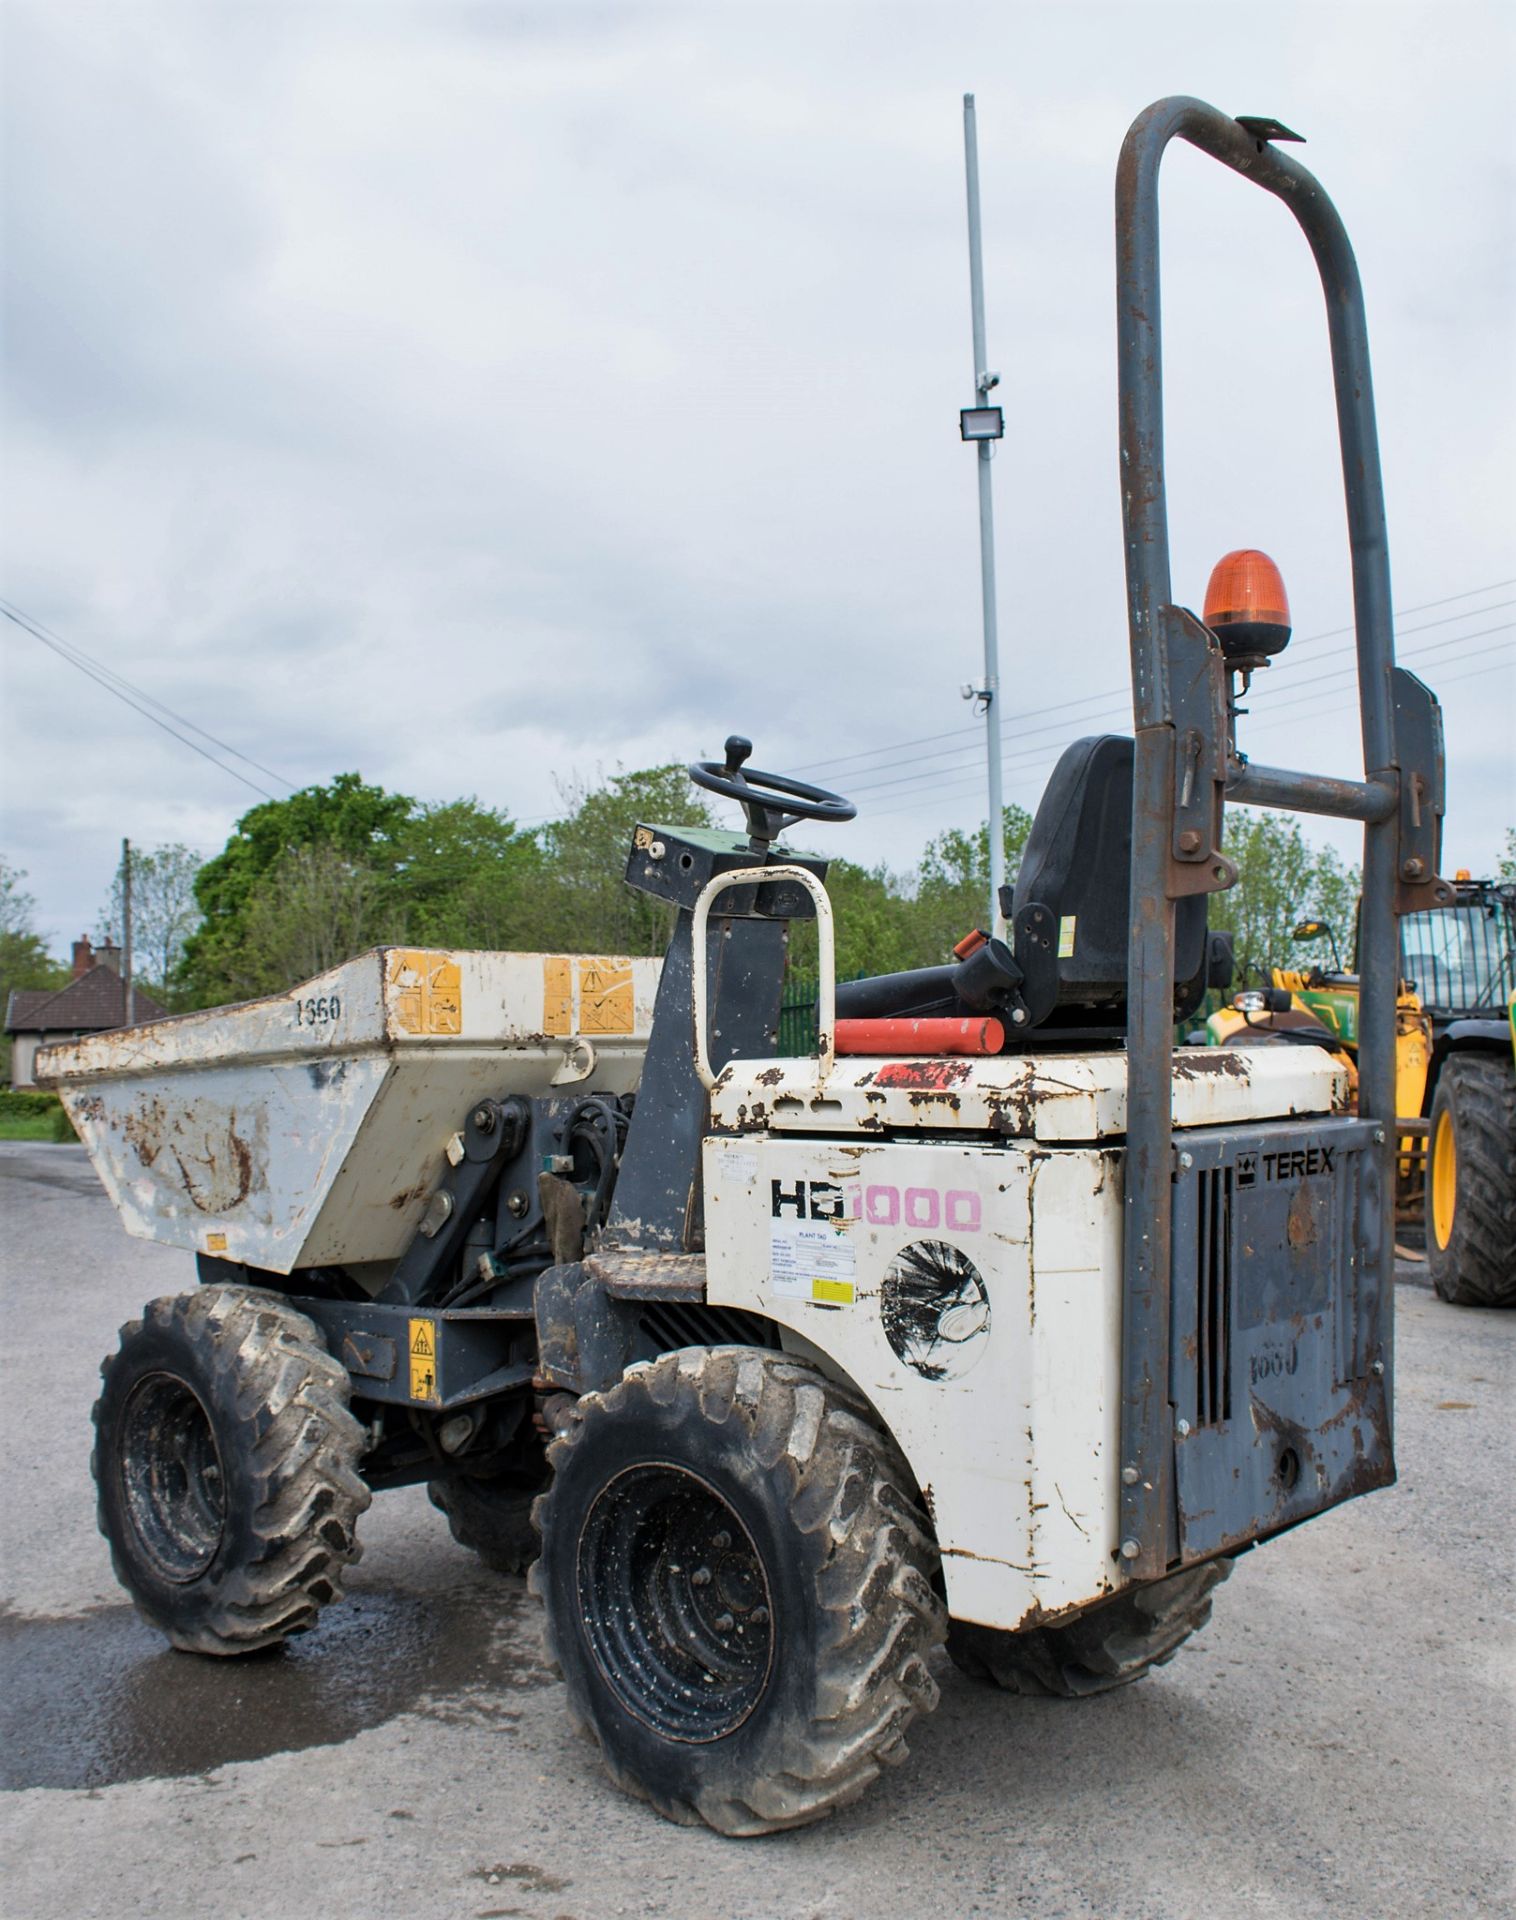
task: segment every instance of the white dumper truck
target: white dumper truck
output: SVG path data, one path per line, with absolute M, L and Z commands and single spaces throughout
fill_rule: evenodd
M 1129 134 L 1118 180 L 1122 490 L 1126 519 L 1135 731 L 1070 746 L 1049 783 L 999 929 L 970 934 L 943 966 L 835 986 L 825 864 L 774 844 L 795 820 L 851 818 L 838 795 L 748 768 L 744 739 L 691 776 L 745 809 L 745 835 L 638 825 L 626 880 L 678 909 L 666 958 L 380 950 L 282 996 L 51 1049 L 43 1060 L 130 1231 L 195 1251 L 202 1284 L 126 1325 L 95 1409 L 100 1517 L 121 1580 L 144 1615 L 185 1650 L 232 1656 L 310 1627 L 339 1593 L 372 1492 L 423 1480 L 460 1538 L 506 1574 L 531 1570 L 573 1714 L 598 1742 L 612 1778 L 671 1818 L 749 1835 L 820 1818 L 905 1756 L 908 1725 L 937 1702 L 936 1652 L 1000 1687 L 1082 1696 L 1132 1680 L 1175 1654 L 1240 1552 L 1394 1476 L 1391 1434 L 1395 915 L 1440 903 L 1441 742 L 1436 701 L 1393 661 L 1384 532 L 1361 301 L 1348 241 L 1321 188 L 1274 144 L 1287 130 L 1179 98 L 1148 109 Z M 1158 160 L 1178 136 L 1280 197 L 1305 228 L 1328 296 L 1357 611 L 1364 777 L 1353 780 L 1254 766 L 1238 747 L 1236 693 L 1289 639 L 1277 573 L 1244 553 L 1203 622 L 1172 602 L 1163 491 L 1156 221 Z M 1235 879 L 1220 834 L 1228 797 L 1365 822 L 1358 1112 L 1326 1050 L 1175 1048 L 1174 1029 L 1228 970 L 1205 901 Z M 822 982 L 815 1054 L 775 1057 L 789 923 L 817 922 Z

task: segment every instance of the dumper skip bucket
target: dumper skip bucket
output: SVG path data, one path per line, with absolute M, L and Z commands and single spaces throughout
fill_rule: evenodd
M 598 1093 L 633 1092 L 640 1078 L 661 966 L 656 959 L 378 948 L 281 995 L 92 1036 L 46 1049 L 37 1060 L 38 1082 L 55 1088 L 131 1234 L 280 1274 L 323 1264 L 351 1265 L 397 1258 L 416 1231 L 445 1160 L 447 1145 L 475 1100 L 593 1085 Z

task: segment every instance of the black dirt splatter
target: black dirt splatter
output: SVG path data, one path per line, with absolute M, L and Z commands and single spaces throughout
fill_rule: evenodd
M 887 1337 L 897 1355 L 927 1380 L 940 1380 L 965 1370 L 965 1347 L 977 1347 L 989 1330 L 990 1310 L 983 1279 L 977 1267 L 960 1249 L 941 1241 L 918 1241 L 901 1250 L 886 1273 L 881 1292 L 882 1323 Z

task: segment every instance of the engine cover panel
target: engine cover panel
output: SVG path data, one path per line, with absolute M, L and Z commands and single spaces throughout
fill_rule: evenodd
M 1276 1532 L 1349 1497 L 1393 1481 L 1389 1362 L 1377 1281 L 1380 1161 L 1372 1122 L 1345 1120 L 1190 1132 L 1176 1145 L 1171 1306 L 1170 1395 L 1173 1408 L 1177 1542 L 1186 1563 Z

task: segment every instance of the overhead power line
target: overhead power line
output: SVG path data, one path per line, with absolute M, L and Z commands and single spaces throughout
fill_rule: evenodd
M 909 756 L 895 764 L 921 768 L 921 772 L 891 773 L 888 767 L 866 770 L 863 776 L 847 780 L 850 795 L 882 791 L 937 778 L 962 764 L 972 748 L 966 745 L 955 750 L 944 750 L 927 755 Z M 1063 721 L 1032 728 L 1015 728 L 1014 738 L 1019 744 L 1008 756 L 1007 763 L 1043 753 L 1044 747 L 1025 744 L 1051 734 L 1066 736 L 1069 722 Z M 1403 650 L 1399 657 L 1408 662 L 1492 633 L 1507 631 L 1514 623 L 1507 621 L 1421 647 Z M 1282 681 L 1281 690 L 1292 694 L 1355 674 L 1355 665 L 1349 665 Z M 1078 717 L 1079 726 L 1124 716 L 1128 709 L 1128 695 L 1090 696 L 1103 704 Z M 1261 697 L 1264 683 L 1255 679 L 1253 695 L 1260 698 L 1259 712 L 1270 712 L 1295 701 L 1275 701 Z M 1466 618 L 1516 603 L 1498 602 L 1457 617 Z M 1426 631 L 1445 623 L 1439 621 L 1401 630 L 1408 635 Z M 888 778 L 871 778 L 876 771 Z M 1013 737 L 1008 727 L 1007 740 Z
M 278 797 L 179 729 L 183 728 L 294 792 L 294 783 L 174 710 L 6 600 L 0 598 L 0 613 L 148 720 L 235 779 L 270 801 Z
M 913 776 L 913 782 L 931 778 L 937 781 L 929 793 L 895 796 L 902 804 L 869 810 L 869 819 L 877 820 L 920 811 L 923 806 L 940 797 L 966 798 L 981 786 L 976 768 L 955 773 L 950 771 L 944 776 Z M 1493 653 L 1503 656 L 1487 665 L 1474 667 L 1469 671 L 1438 672 L 1436 690 L 1494 672 L 1508 671 L 1516 663 L 1515 642 L 1507 640 L 1463 654 L 1453 654 L 1446 664 L 1455 669 Z M 1038 782 L 1051 770 L 1061 749 L 1046 745 L 1030 750 L 1027 756 L 1038 764 L 1018 768 L 1017 792 L 1007 797 L 1022 802 L 1038 798 Z M 1248 736 L 1280 726 L 1300 727 L 1301 715 L 1277 713 L 1275 708 L 1259 708 L 1257 718 L 1249 721 Z M 1483 637 L 1477 633 L 1458 638 L 1470 640 Z M 1297 704 L 1293 701 L 1277 703 L 1279 707 Z M 1418 657 L 1418 653 L 1407 652 L 1406 659 Z M 1438 643 L 1437 651 L 1452 642 Z M 1429 648 L 1418 651 L 1423 654 L 1434 650 Z
M 1408 650 L 1400 657 L 1405 661 L 1419 660 L 1452 648 L 1461 649 L 1467 642 L 1510 631 L 1516 626 L 1516 621 L 1506 621 L 1418 649 Z M 1284 709 L 1322 698 L 1320 691 L 1297 692 L 1286 683 L 1288 697 L 1260 702 L 1256 710 L 1260 721 Z M 1496 650 L 1510 642 L 1497 642 L 1496 646 L 1477 649 L 1475 654 L 1456 653 L 1454 657 L 1457 662 Z M 1341 680 L 1344 675 L 1352 675 L 1355 670 L 1349 666 L 1318 677 L 1318 681 Z M 1331 691 L 1335 694 L 1348 694 L 1349 686 L 1340 686 Z M 1316 683 L 1301 683 L 1307 687 Z
M 1077 718 L 1076 724 L 1083 726 L 1097 721 L 1123 717 L 1129 712 L 1130 696 L 1126 691 L 1113 691 L 1105 695 L 1087 695 L 1083 701 L 1064 705 L 1099 703 Z M 1008 722 L 1004 732 L 1008 741 L 1013 739 L 1024 752 L 1026 742 L 1051 734 L 1065 736 L 1071 722 L 1064 720 L 1027 728 L 1018 721 Z M 908 757 L 892 764 L 927 767 L 936 762 L 940 768 L 944 763 L 957 764 L 969 749 L 964 746 L 956 749 L 940 749 L 930 754 Z M 850 791 L 860 793 L 900 784 L 899 777 L 879 782 L 870 778 L 873 773 L 891 771 L 890 764 L 876 769 L 866 769 L 862 776 L 848 780 Z M 1341 669 L 1329 669 L 1324 673 L 1292 678 L 1287 683 L 1291 689 L 1315 685 L 1325 680 L 1355 673 L 1355 666 L 1349 665 Z M 1516 603 L 1507 601 L 1468 611 L 1453 618 L 1466 619 Z M 1401 629 L 1402 637 L 1430 630 L 1447 622 L 1439 620 Z M 1353 651 L 1349 646 L 1322 650 L 1318 658 Z M 1401 657 L 1408 659 L 1418 657 L 1435 649 L 1407 649 Z M 1255 679 L 1254 692 L 1260 695 L 1270 683 Z M 1497 627 L 1479 630 L 1485 632 L 1502 630 Z M 907 777 L 929 778 L 930 773 Z M 1478 637 L 1468 634 L 1453 639 Z
M 903 749 L 933 745 L 939 741 L 981 737 L 979 727 L 963 726 L 930 735 L 917 737 L 781 770 L 792 775 L 833 770 L 867 759 L 899 754 Z M 1108 705 L 1112 700 L 1130 701 L 1130 690 L 1125 685 L 1019 712 L 1004 728 L 1008 734 L 1013 727 L 1019 735 L 1025 735 L 1024 721 L 1093 704 Z M 1393 616 L 1396 620 L 1516 585 L 1516 577 L 1496 581 L 1400 609 Z M 1344 626 L 1296 637 L 1294 645 L 1313 645 L 1317 642 L 1356 632 L 1353 622 Z M 1412 633 L 1443 622 L 1428 622 L 1422 627 L 1401 630 Z M 1460 614 L 1447 617 L 1453 621 L 1470 616 Z M 1469 611 L 1470 615 L 1493 608 Z

